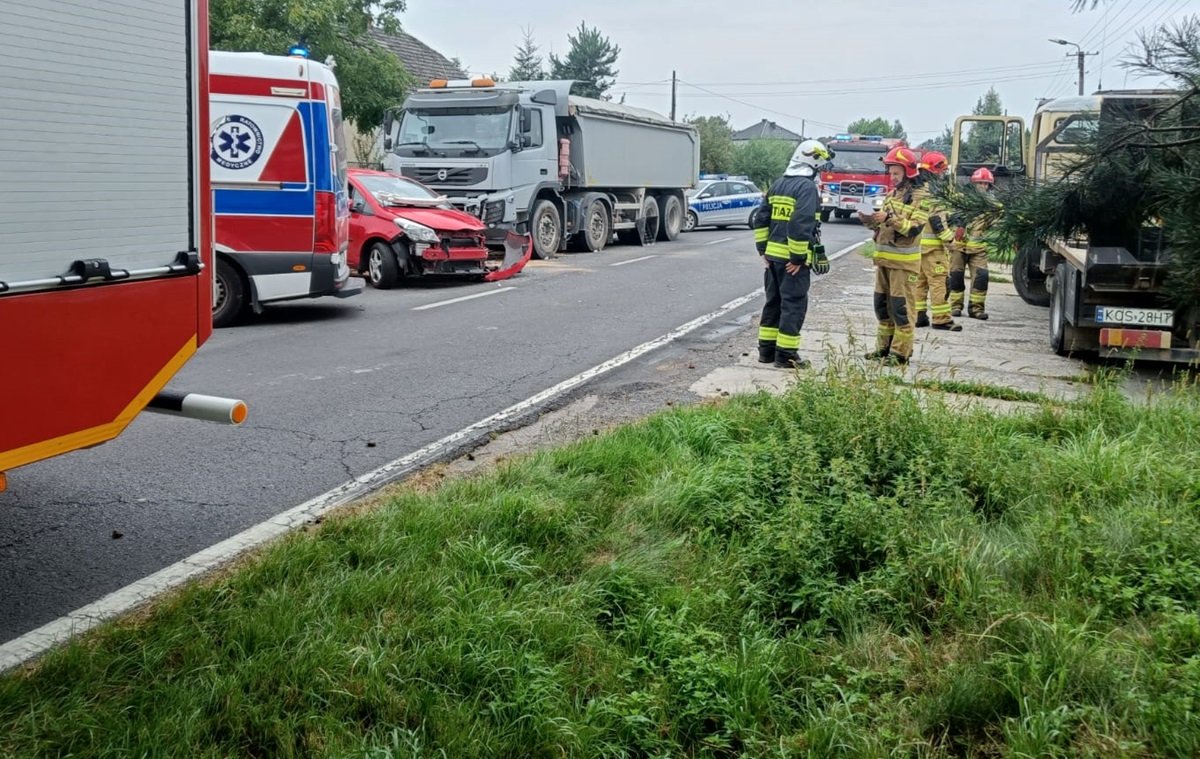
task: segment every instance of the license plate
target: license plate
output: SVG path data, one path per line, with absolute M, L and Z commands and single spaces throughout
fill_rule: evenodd
M 841 201 L 843 205 L 849 207 L 856 206 L 859 201 L 853 198 L 846 198 Z
M 1097 307 L 1095 321 L 1104 324 L 1122 324 L 1172 328 L 1174 312 L 1170 310 L 1115 307 Z

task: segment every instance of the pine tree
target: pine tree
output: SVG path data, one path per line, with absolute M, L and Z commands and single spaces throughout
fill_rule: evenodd
M 605 94 L 613 85 L 618 72 L 614 67 L 621 49 L 615 45 L 596 28 L 589 28 L 582 20 L 575 34 L 568 37 L 570 48 L 565 58 L 561 59 L 551 53 L 550 57 L 552 78 L 560 80 L 575 80 L 574 93 L 584 97 L 608 99 Z
M 540 47 L 535 43 L 531 28 L 523 28 L 523 43 L 518 46 L 513 65 L 507 77 L 509 81 L 538 81 L 546 79 L 543 57 L 539 53 Z

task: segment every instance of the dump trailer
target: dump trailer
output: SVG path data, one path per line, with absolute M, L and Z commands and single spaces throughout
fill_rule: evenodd
M 1194 363 L 1200 360 L 1200 314 L 1196 308 L 1174 308 L 1163 298 L 1171 259 L 1162 228 L 1147 225 L 1131 240 L 1046 239 L 1038 245 L 1015 253 L 1012 276 L 1017 293 L 1029 304 L 1049 307 L 1049 346 L 1061 355 L 1085 353 L 1104 357 Z M 1017 116 L 963 116 L 955 123 L 952 165 L 955 176 L 964 182 L 977 167 L 988 166 L 1000 181 L 1031 181 L 1036 185 L 1060 178 L 1084 144 L 1092 140 L 1106 125 L 1152 120 L 1155 113 L 1180 93 L 1167 90 L 1123 90 L 1046 100 L 1039 105 L 1029 130 L 1030 144 L 1025 145 L 1025 121 Z
M 0 0 L 0 96 L 5 104 L 0 115 L 0 337 L 4 367 L 0 375 L 0 491 L 7 470 L 113 439 L 143 410 L 236 423 L 245 417 L 245 406 L 236 400 L 164 391 L 166 384 L 212 333 L 212 208 L 209 183 L 207 8 L 205 0 L 126 0 L 118 4 L 42 4 Z
M 699 172 L 699 139 L 695 129 L 646 110 L 570 94 L 572 81 L 510 82 L 498 84 L 486 79 L 459 82 L 437 81 L 409 96 L 402 108 L 387 112 L 382 135 L 385 168 L 433 187 L 462 209 L 479 216 L 489 229 L 489 239 L 502 244 L 509 229 L 533 236 L 535 257 L 548 258 L 567 248 L 592 251 L 604 249 L 615 233 L 621 241 L 641 245 L 676 238 L 682 229 L 686 207 L 685 192 L 694 185 Z

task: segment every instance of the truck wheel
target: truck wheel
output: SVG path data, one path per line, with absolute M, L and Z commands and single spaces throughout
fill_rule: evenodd
M 823 223 L 829 221 L 831 213 L 831 210 L 822 210 L 820 213 L 820 219 Z
M 686 214 L 683 229 L 683 231 L 688 232 L 694 231 L 699 224 L 698 215 L 693 210 L 688 210 Z
M 652 245 L 657 239 L 660 221 L 659 208 L 656 198 L 646 195 L 643 204 L 639 229 L 623 230 L 618 233 L 619 240 L 624 244 L 643 246 Z
M 851 212 L 847 210 L 843 210 L 839 209 L 834 212 L 835 217 L 839 220 L 849 219 L 851 215 Z
M 533 237 L 534 245 L 533 253 L 536 258 L 544 260 L 554 258 L 560 250 L 563 230 L 561 217 L 556 206 L 551 200 L 541 199 L 536 202 L 533 208 L 530 219 L 530 231 Z
M 684 223 L 684 217 L 683 206 L 678 196 L 671 194 L 661 199 L 662 214 L 660 227 L 657 240 L 664 241 L 673 241 L 678 238 Z
M 227 327 L 237 323 L 247 309 L 247 286 L 237 268 L 223 258 L 218 257 L 216 266 L 214 279 L 212 313 L 213 327 L 218 328 Z
M 1079 329 L 1070 325 L 1066 316 L 1069 305 L 1067 301 L 1068 293 L 1067 280 L 1075 274 L 1074 269 L 1069 264 L 1062 262 L 1056 267 L 1053 277 L 1053 293 L 1050 299 L 1050 347 L 1059 355 L 1066 356 L 1084 348 Z
M 1037 266 L 1034 257 L 1038 251 L 1029 248 L 1025 248 L 1017 252 L 1012 265 L 1013 281 L 1014 287 L 1020 297 L 1028 304 L 1044 307 L 1051 305 L 1051 296 L 1046 287 L 1046 276 Z
M 371 247 L 368 253 L 367 279 L 377 289 L 384 290 L 393 288 L 399 280 L 400 270 L 395 251 L 385 242 L 376 242 Z
M 592 252 L 598 252 L 604 249 L 612 237 L 612 220 L 607 206 L 603 201 L 596 199 L 591 202 L 585 214 L 585 227 L 580 233 L 581 242 L 586 250 Z

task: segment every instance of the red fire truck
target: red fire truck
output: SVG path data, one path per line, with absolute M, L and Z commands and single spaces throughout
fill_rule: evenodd
M 245 405 L 235 400 L 163 392 L 165 385 L 212 333 L 212 213 L 209 173 L 208 30 L 207 0 L 125 0 L 117 4 L 45 4 L 34 12 L 19 3 L 0 3 L 0 28 L 8 46 L 0 61 L 0 156 L 5 166 L 0 184 L 0 356 L 0 491 L 6 470 L 116 438 L 143 409 L 238 423 L 245 417 Z
M 898 139 L 850 134 L 839 134 L 827 144 L 835 154 L 831 169 L 820 174 L 820 186 L 822 197 L 821 221 L 828 221 L 831 215 L 839 219 L 851 218 L 863 203 L 870 203 L 876 206 L 882 205 L 883 199 L 892 188 L 888 175 L 881 160 L 888 151 L 897 146 L 906 146 L 906 141 Z

